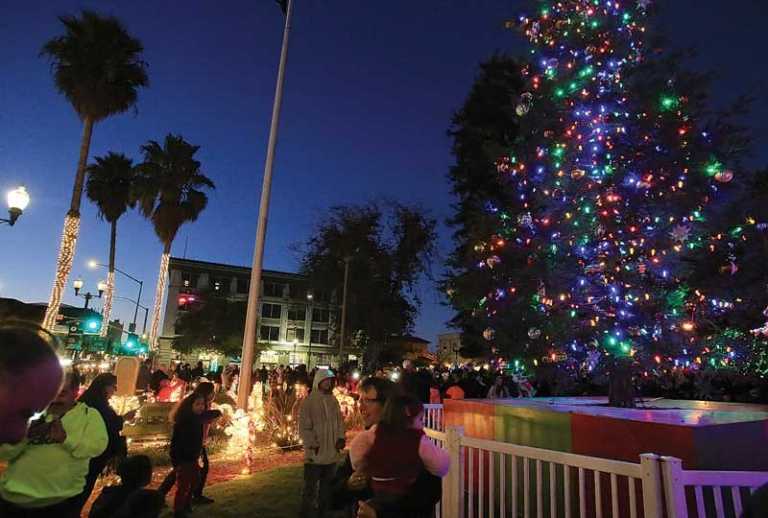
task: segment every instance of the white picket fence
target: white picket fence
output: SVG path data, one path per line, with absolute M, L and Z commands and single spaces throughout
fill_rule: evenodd
M 756 472 L 734 471 L 728 472 L 683 470 L 680 459 L 669 457 L 661 457 L 661 465 L 666 501 L 666 510 L 668 518 L 702 518 L 741 517 L 746 499 L 761 486 L 768 483 L 768 472 Z M 688 510 L 695 510 L 695 514 Z M 762 444 L 755 447 L 764 447 Z
M 438 431 L 444 431 L 443 412 L 443 404 L 424 404 L 424 426 L 427 428 Z
M 441 405 L 428 405 L 425 414 L 425 433 L 437 444 L 447 450 L 451 458 L 450 473 L 443 479 L 443 498 L 436 510 L 437 518 L 692 518 L 739 518 L 746 498 L 759 486 L 768 482 L 768 472 L 727 472 L 682 470 L 679 459 L 645 454 L 635 463 L 593 457 L 469 437 L 465 436 L 461 427 L 449 427 L 445 432 Z

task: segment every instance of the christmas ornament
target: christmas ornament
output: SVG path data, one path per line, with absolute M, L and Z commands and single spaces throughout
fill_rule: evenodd
M 517 220 L 519 226 L 528 228 L 532 228 L 533 224 L 533 220 L 532 216 L 530 212 L 519 215 Z
M 483 242 L 481 242 L 474 245 L 474 251 L 479 253 L 484 251 L 486 246 L 487 245 Z
M 714 176 L 715 180 L 721 183 L 728 183 L 733 179 L 734 175 L 733 170 L 726 169 L 717 172 Z
M 533 96 L 530 92 L 526 92 L 520 95 L 519 101 L 516 107 L 516 114 L 519 116 L 524 116 L 529 112 L 531 107 L 533 103 Z
M 571 172 L 571 178 L 575 180 L 581 179 L 582 178 L 586 175 L 586 171 L 583 169 L 573 169 Z
M 541 333 L 540 329 L 533 327 L 528 330 L 528 334 L 529 338 L 534 339 L 534 340 L 539 338 L 541 334 Z
M 531 23 L 531 27 L 528 32 L 531 38 L 533 39 L 537 38 L 540 32 L 540 23 L 538 21 Z
M 738 272 L 739 268 L 736 262 L 736 256 L 731 253 L 728 257 L 728 264 L 724 265 L 720 270 L 721 273 L 730 273 L 730 275 L 734 275 Z
M 494 339 L 495 335 L 495 331 L 493 328 L 487 327 L 483 332 L 483 336 L 485 340 L 490 341 Z
M 501 260 L 499 256 L 493 255 L 486 260 L 486 265 L 487 263 L 488 267 L 492 269 L 501 262 Z
M 508 173 L 512 168 L 512 164 L 510 158 L 505 156 L 498 159 L 495 164 L 498 174 Z
M 669 236 L 677 243 L 683 243 L 689 239 L 691 231 L 691 227 L 686 225 L 678 224 L 669 232 Z
M 591 263 L 585 267 L 584 271 L 588 274 L 600 273 L 600 272 L 604 271 L 605 267 L 605 263 Z

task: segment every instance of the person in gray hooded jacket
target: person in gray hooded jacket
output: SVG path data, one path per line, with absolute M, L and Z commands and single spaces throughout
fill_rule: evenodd
M 331 485 L 336 464 L 339 459 L 339 451 L 345 447 L 345 429 L 340 407 L 338 402 L 332 393 L 335 375 L 330 369 L 318 369 L 315 375 L 311 394 L 302 403 L 299 418 L 299 431 L 305 451 L 304 476 L 304 487 L 302 498 L 301 516 L 309 518 L 322 518 L 328 508 Z

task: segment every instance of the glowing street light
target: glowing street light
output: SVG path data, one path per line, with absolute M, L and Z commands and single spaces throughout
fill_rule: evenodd
M 83 288 L 84 284 L 83 280 L 80 277 L 73 282 L 73 286 L 76 296 L 83 297 L 85 301 L 84 309 L 88 309 L 89 305 L 91 299 L 95 297 L 101 298 L 103 294 L 107 287 L 105 281 L 100 281 L 97 285 L 98 293 L 99 294 L 95 295 L 89 292 L 80 295 L 80 290 Z
M 0 223 L 7 223 L 10 227 L 14 225 L 16 221 L 26 208 L 30 201 L 30 197 L 24 186 L 20 186 L 8 192 L 6 196 L 6 200 L 8 205 L 9 219 L 4 219 L 0 218 Z

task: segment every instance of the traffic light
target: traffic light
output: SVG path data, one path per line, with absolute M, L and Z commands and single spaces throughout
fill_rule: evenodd
M 139 346 L 139 340 L 138 336 L 134 333 L 129 333 L 125 343 L 125 348 L 130 351 L 137 351 Z
M 129 333 L 127 338 L 122 347 L 121 353 L 125 355 L 130 355 L 130 356 L 142 354 L 146 354 L 148 350 L 147 344 L 141 340 L 137 334 L 133 333 Z
M 89 316 L 81 321 L 80 327 L 82 332 L 90 334 L 96 334 L 100 332 L 102 325 L 102 320 L 101 316 L 95 315 L 97 316 Z

